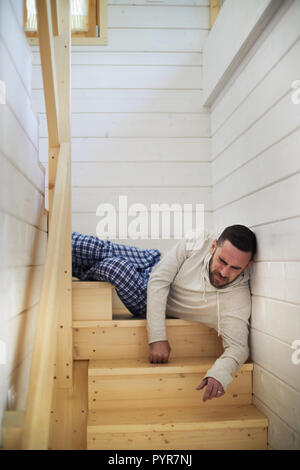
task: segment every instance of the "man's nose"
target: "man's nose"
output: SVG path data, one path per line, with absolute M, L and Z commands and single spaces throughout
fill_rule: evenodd
M 230 270 L 229 266 L 225 266 L 221 268 L 220 274 L 224 277 L 229 277 Z

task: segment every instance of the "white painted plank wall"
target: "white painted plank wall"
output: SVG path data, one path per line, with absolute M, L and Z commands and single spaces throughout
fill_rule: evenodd
M 254 402 L 270 419 L 268 443 L 270 449 L 300 449 L 300 365 L 292 363 L 293 341 L 300 338 L 300 297 L 299 292 L 300 264 L 300 208 L 299 204 L 300 170 L 299 146 L 300 142 L 300 106 L 293 103 L 291 99 L 292 92 L 291 85 L 293 81 L 300 78 L 300 1 L 285 2 L 244 60 L 211 109 L 213 202 L 215 230 L 221 230 L 224 226 L 240 223 L 250 226 L 258 236 L 258 255 L 252 270 L 251 285 L 253 304 L 250 335 L 251 357 L 254 363 Z
M 47 239 L 47 221 L 44 211 L 44 199 L 45 171 L 38 158 L 39 139 L 38 135 L 39 125 L 37 117 L 31 107 L 31 85 L 32 55 L 22 30 L 23 4 L 22 0 L 0 0 L 0 79 L 6 83 L 6 103 L 0 105 L 0 245 L 1 252 L 0 263 L 0 339 L 5 345 L 6 357 L 0 359 L 0 423 L 2 424 L 3 411 L 8 407 L 7 397 L 9 389 L 16 394 L 12 409 L 25 409 L 37 310 L 40 292 L 40 286 Z M 2 425 L 0 425 L 0 448 L 2 444 Z
M 96 209 L 100 203 L 114 204 L 118 213 L 118 197 L 125 194 L 128 198 L 128 205 L 141 202 L 150 211 L 152 203 L 185 203 L 205 205 L 205 220 L 207 228 L 211 227 L 210 123 L 208 110 L 202 106 L 202 45 L 209 32 L 209 0 L 163 0 L 158 3 L 145 1 L 108 0 L 108 46 L 73 46 L 72 51 L 72 124 L 73 230 L 94 235 L 100 218 L 96 216 Z M 34 108 L 40 115 L 40 160 L 47 165 L 47 132 L 38 47 L 33 47 L 33 62 L 32 91 Z M 174 244 L 174 240 L 133 240 L 128 238 L 112 240 L 141 247 L 154 247 L 164 251 Z M 134 218 L 128 217 L 129 222 Z

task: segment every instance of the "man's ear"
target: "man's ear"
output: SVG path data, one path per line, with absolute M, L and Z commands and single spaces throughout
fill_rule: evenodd
M 212 243 L 212 244 L 210 248 L 210 253 L 213 254 L 216 248 L 217 244 L 217 240 L 214 240 Z
M 246 266 L 243 271 L 245 271 L 249 269 L 254 262 L 253 258 L 252 260 L 250 260 L 248 264 Z

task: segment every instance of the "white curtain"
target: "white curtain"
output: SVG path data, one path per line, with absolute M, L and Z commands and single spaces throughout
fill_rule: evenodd
M 25 26 L 25 30 L 30 31 L 36 31 L 37 29 L 37 18 L 36 5 L 35 0 L 26 0 L 27 16 L 27 20 Z
M 87 31 L 88 29 L 88 0 L 71 0 L 71 12 L 72 30 L 79 31 Z
M 88 16 L 89 0 L 71 0 L 71 25 L 73 31 L 88 31 Z M 25 26 L 25 31 L 37 31 L 37 19 L 36 4 L 35 0 L 26 0 L 27 16 L 27 20 Z

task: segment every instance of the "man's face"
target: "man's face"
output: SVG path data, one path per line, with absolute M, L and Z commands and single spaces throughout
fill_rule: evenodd
M 235 280 L 239 275 L 250 267 L 254 260 L 250 261 L 251 256 L 251 252 L 245 252 L 238 249 L 227 239 L 221 246 L 217 246 L 217 240 L 213 241 L 210 251 L 213 255 L 210 261 L 209 271 L 210 281 L 213 286 L 219 288 L 223 287 Z

